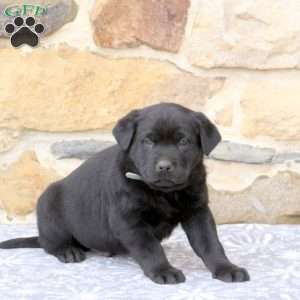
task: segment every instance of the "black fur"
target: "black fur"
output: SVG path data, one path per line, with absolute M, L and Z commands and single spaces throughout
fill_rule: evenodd
M 1 244 L 0 242 L 0 248 L 3 249 L 23 248 L 41 248 L 40 243 L 39 245 L 38 237 L 29 237 L 25 238 L 17 238 L 2 242 Z
M 217 129 L 203 114 L 194 112 L 176 104 L 165 103 L 132 112 L 120 120 L 112 132 L 119 144 L 102 151 L 89 159 L 65 178 L 49 186 L 39 199 L 37 210 L 39 235 L 38 240 L 40 246 L 63 262 L 78 262 L 84 260 L 86 250 L 93 249 L 113 254 L 129 253 L 141 267 L 146 275 L 158 284 L 185 282 L 183 273 L 171 266 L 166 257 L 160 241 L 170 235 L 175 227 L 180 223 L 186 233 L 192 247 L 196 253 L 204 262 L 215 278 L 229 282 L 250 280 L 247 271 L 234 265 L 228 260 L 218 239 L 214 220 L 208 206 L 208 200 L 205 169 L 203 162 L 203 154 L 208 154 L 217 145 L 221 138 Z M 0 243 L 0 248 L 19 247 L 23 244 L 18 241 Z M 144 181 L 131 180 L 125 177 L 125 172 L 133 172 L 140 175 Z M 32 238 L 26 242 L 22 239 L 24 247 L 37 246 L 37 241 Z

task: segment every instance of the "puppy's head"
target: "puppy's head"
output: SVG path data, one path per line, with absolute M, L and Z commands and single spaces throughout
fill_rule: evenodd
M 183 189 L 187 184 L 192 171 L 202 160 L 204 154 L 208 155 L 222 139 L 217 129 L 207 118 L 204 114 L 190 110 L 179 105 L 170 103 L 162 103 L 139 110 L 134 110 L 120 120 L 112 131 L 121 149 L 126 152 L 135 165 L 144 182 L 154 189 L 166 192 Z

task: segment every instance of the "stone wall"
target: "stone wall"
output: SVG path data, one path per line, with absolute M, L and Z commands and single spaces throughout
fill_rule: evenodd
M 7 35 L 3 28 L 12 18 L 0 16 L 0 222 L 35 222 L 34 211 L 37 197 L 49 183 L 66 175 L 92 154 L 115 142 L 110 131 L 117 119 L 132 109 L 163 101 L 173 101 L 206 113 L 219 127 L 223 136 L 223 141 L 206 161 L 211 205 L 218 223 L 251 222 L 280 223 L 300 223 L 300 2 L 291 0 L 106 0 L 57 0 L 41 1 L 32 0 L 32 4 L 49 4 L 47 14 L 38 17 L 38 21 L 44 24 L 46 29 L 37 48 L 23 47 L 17 50 L 11 46 Z M 0 5 L 1 11 L 10 4 L 23 1 L 3 0 Z

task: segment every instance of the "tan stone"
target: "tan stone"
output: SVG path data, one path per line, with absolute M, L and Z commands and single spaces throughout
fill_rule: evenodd
M 243 67 L 253 69 L 261 69 L 290 68 L 299 67 L 300 57 L 300 2 L 292 0 L 215 0 L 208 1 L 202 0 L 198 0 L 194 6 L 195 7 L 191 17 L 195 17 L 192 24 L 191 32 L 188 36 L 184 48 L 188 57 L 192 64 L 206 68 L 221 67 Z
M 272 177 L 264 176 L 257 178 L 251 186 L 239 192 L 218 191 L 210 187 L 209 193 L 210 197 L 210 205 L 218 223 L 278 223 L 300 223 L 300 203 L 299 199 L 300 189 L 300 175 L 292 172 L 281 172 Z
M 49 183 L 58 179 L 58 175 L 52 170 L 43 168 L 38 161 L 34 152 L 29 151 L 24 153 L 17 162 L 10 165 L 8 169 L 0 171 L 0 206 L 10 215 L 26 215 L 34 210 L 39 196 Z
M 222 109 L 216 113 L 216 124 L 227 127 L 229 127 L 232 125 L 233 119 L 233 107 L 230 103 L 229 105 L 227 105 Z
M 189 4 L 189 0 L 163 0 L 159 1 L 137 0 L 107 0 L 109 1 L 98 0 L 96 4 L 91 17 L 94 30 L 94 38 L 98 46 L 117 48 L 132 47 L 136 47 L 142 44 L 146 44 L 153 48 L 175 52 L 179 50 L 184 32 Z
M 226 78 L 198 77 L 181 71 L 169 63 L 146 59 L 110 59 L 87 52 L 83 52 L 71 49 L 44 49 L 40 48 L 26 55 L 16 49 L 0 49 L 0 92 L 0 127 L 18 129 L 22 128 L 49 131 L 79 131 L 93 129 L 110 129 L 120 117 L 132 109 L 165 100 L 174 101 L 200 110 L 211 97 L 220 90 Z
M 8 151 L 9 150 L 15 146 L 17 144 L 19 136 L 20 136 L 20 132 L 12 130 L 4 129 L 0 129 L 0 152 Z
M 247 137 L 252 138 L 260 136 L 270 136 L 277 140 L 284 141 L 296 141 L 300 139 L 300 85 L 299 83 L 300 73 L 281 76 L 272 76 L 266 74 L 260 78 L 253 79 L 249 80 L 246 87 L 241 96 L 241 105 L 244 117 L 242 124 L 242 133 Z
M 202 110 L 208 99 L 210 99 L 222 89 L 225 81 L 225 77 L 205 78 L 199 79 L 199 77 L 195 77 L 193 74 L 183 73 L 179 75 L 170 76 L 169 80 L 159 83 L 152 88 L 152 90 L 147 97 L 146 104 L 150 104 L 157 103 L 158 98 L 162 101 L 170 101 L 181 104 L 190 108 L 194 110 Z

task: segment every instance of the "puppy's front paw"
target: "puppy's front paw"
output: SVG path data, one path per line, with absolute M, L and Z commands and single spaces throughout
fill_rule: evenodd
M 185 282 L 185 277 L 181 270 L 179 270 L 173 267 L 169 266 L 170 267 L 161 268 L 157 270 L 146 273 L 146 274 L 150 279 L 156 283 L 161 284 L 176 284 L 180 283 Z
M 57 259 L 64 263 L 76 263 L 85 260 L 86 256 L 83 250 L 80 249 L 76 247 L 70 246 L 63 250 L 59 251 L 60 252 L 56 254 Z
M 240 282 L 249 281 L 250 277 L 246 269 L 230 264 L 228 265 L 223 265 L 217 268 L 215 272 L 213 274 L 213 278 L 215 278 L 225 282 Z

